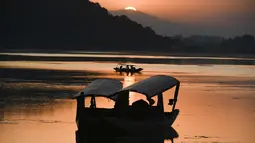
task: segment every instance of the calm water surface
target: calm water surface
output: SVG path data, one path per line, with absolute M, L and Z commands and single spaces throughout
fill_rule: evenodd
M 175 143 L 214 143 L 218 142 L 231 143 L 255 143 L 255 65 L 250 63 L 253 59 L 249 59 L 209 58 L 217 61 L 214 63 L 208 62 L 203 64 L 199 63 L 179 64 L 179 62 L 166 62 L 167 60 L 176 59 L 190 59 L 186 57 L 145 56 L 139 55 L 132 56 L 124 54 L 125 59 L 119 59 L 124 55 L 116 57 L 116 54 L 75 53 L 50 55 L 46 54 L 1 53 L 2 56 L 11 56 L 23 55 L 22 59 L 8 60 L 4 60 L 0 61 L 0 81 L 1 85 L 0 106 L 0 143 L 54 143 L 58 142 L 65 143 L 75 143 L 75 132 L 77 128 L 75 123 L 76 105 L 76 101 L 69 98 L 96 78 L 100 78 L 104 77 L 118 79 L 126 86 L 156 74 L 164 74 L 176 77 L 181 81 L 181 86 L 177 106 L 180 110 L 180 114 L 172 127 L 178 132 L 179 137 L 173 139 Z M 119 62 L 135 64 L 145 69 L 141 74 L 129 75 L 115 73 L 112 68 Z M 30 59 L 30 56 L 60 57 L 64 58 L 69 57 L 76 57 L 76 60 L 38 60 Z M 219 63 L 225 63 L 224 60 L 248 60 L 250 64 L 234 64 L 228 61 L 229 64 L 216 64 Z M 113 103 L 104 98 L 99 98 L 97 103 L 101 106 L 113 106 Z M 144 97 L 132 93 L 131 102 Z M 119 141 L 126 142 L 138 142 L 137 140 L 125 138 Z M 157 59 L 161 58 L 165 60 L 164 62 L 152 63 L 153 58 Z M 171 90 L 166 93 L 165 99 L 171 98 L 172 92 Z M 84 61 L 81 57 L 87 56 L 93 59 Z M 109 60 L 96 60 L 101 57 L 106 58 L 116 58 Z M 142 58 L 144 62 L 137 62 L 136 58 Z M 156 143 L 171 142 L 168 140 L 154 142 Z M 166 105 L 164 109 L 169 111 L 170 107 Z M 207 59 L 204 57 L 196 57 L 196 59 Z

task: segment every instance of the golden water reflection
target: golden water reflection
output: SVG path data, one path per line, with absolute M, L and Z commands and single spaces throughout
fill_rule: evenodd
M 180 114 L 172 127 L 179 133 L 179 138 L 174 139 L 175 143 L 179 143 L 183 142 L 187 143 L 200 142 L 206 143 L 217 142 L 223 142 L 230 143 L 234 142 L 247 143 L 251 143 L 255 141 L 254 134 L 255 128 L 255 106 L 254 91 L 237 88 L 230 88 L 222 87 L 217 89 L 217 91 L 208 91 L 207 89 L 212 88 L 207 86 L 181 86 L 179 99 L 177 103 L 176 108 L 180 109 Z M 1 107 L 0 114 L 0 143 L 28 143 L 33 142 L 42 143 L 46 142 L 51 143 L 59 142 L 66 143 L 75 143 L 75 137 L 74 132 L 77 128 L 75 123 L 76 105 L 76 100 L 53 100 L 55 101 L 43 103 L 16 103 L 11 105 L 0 103 Z M 104 99 L 96 103 L 102 102 L 102 106 L 110 103 L 115 104 Z M 168 91 L 164 97 L 166 99 L 170 98 L 172 92 Z M 165 106 L 165 110 L 170 110 L 169 106 Z
M 130 92 L 129 95 L 129 104 L 132 105 L 132 103 L 140 99 L 142 99 L 147 102 L 146 96 L 139 93 L 134 92 Z M 135 83 L 136 81 L 136 76 L 134 75 L 125 74 L 124 77 L 123 88 L 124 88 Z
M 123 88 L 124 88 L 135 83 L 136 82 L 135 79 L 135 75 L 124 75 L 124 79 Z
M 22 88 L 33 88 L 36 92 L 43 89 L 49 90 L 48 94 L 52 97 L 52 91 L 58 90 L 62 92 L 60 96 L 64 93 L 63 89 L 67 90 L 78 91 L 82 89 L 87 83 L 96 78 L 104 78 L 104 77 L 117 79 L 123 82 L 124 87 L 156 74 L 164 74 L 173 76 L 180 80 L 181 84 L 179 96 L 176 108 L 180 109 L 180 114 L 173 125 L 179 134 L 179 138 L 175 139 L 175 143 L 202 143 L 222 142 L 231 143 L 235 142 L 244 143 L 255 143 L 255 96 L 254 84 L 255 78 L 254 66 L 234 65 L 214 65 L 210 66 L 190 65 L 154 64 L 138 64 L 145 69 L 141 75 L 137 74 L 133 75 L 121 75 L 114 72 L 112 68 L 116 66 L 116 62 L 92 62 L 84 61 L 80 62 L 28 61 L 0 61 L 0 69 L 9 68 L 39 69 L 42 71 L 46 69 L 69 71 L 75 71 L 81 73 L 72 75 L 68 72 L 63 72 L 63 76 L 50 84 L 48 79 L 53 79 L 60 76 L 59 73 L 55 74 L 46 72 L 45 76 L 47 81 L 38 80 L 39 83 L 32 82 L 24 76 L 20 79 L 27 83 L 16 83 L 12 81 L 17 79 L 11 77 L 7 78 L 0 76 L 1 89 L 6 86 L 10 90 Z M 54 100 L 54 102 L 38 103 L 26 103 L 17 98 L 13 104 L 4 101 L 0 101 L 0 143 L 55 143 L 59 142 L 64 143 L 74 143 L 76 126 L 75 122 L 76 104 L 75 100 Z M 104 98 L 97 99 L 97 106 L 113 108 L 114 102 Z M 172 90 L 165 92 L 164 101 L 166 111 L 170 110 L 169 106 L 166 104 L 173 94 Z M 145 95 L 140 95 L 136 93 L 131 93 L 131 102 L 141 98 L 144 99 Z M 35 79 L 41 78 L 42 74 L 36 74 Z M 80 84 L 73 80 L 79 77 Z M 58 83 L 64 80 L 68 83 L 62 84 Z M 26 75 L 30 75 L 31 71 L 27 70 Z M 4 79 L 9 82 L 4 83 L 2 79 Z M 19 75 L 19 72 L 11 76 Z M 20 92 L 20 95 L 28 93 Z M 84 70 L 89 74 L 84 74 Z M 85 105 L 89 105 L 88 100 Z M 43 86 L 44 82 L 48 84 Z M 72 80 L 67 82 L 66 79 Z
M 0 114 L 1 112 L 0 121 L 0 142 L 3 143 L 54 143 L 58 142 L 67 143 L 74 143 L 75 136 L 73 132 L 77 129 L 74 119 L 75 119 L 76 109 L 76 104 L 75 100 L 55 100 L 55 101 L 43 103 L 18 103 L 11 105 L 1 103 L 1 107 Z
M 251 65 L 206 65 L 202 66 L 198 65 L 185 65 L 165 64 L 139 64 L 140 67 L 144 68 L 143 73 L 152 73 L 163 74 L 170 73 L 175 75 L 178 74 L 187 75 L 206 76 L 210 75 L 211 76 L 233 76 L 244 77 L 255 78 L 255 66 Z M 100 72 L 98 73 L 105 72 L 114 71 L 112 68 L 116 66 L 117 62 L 100 62 L 78 61 L 24 61 L 0 61 L 0 68 L 20 68 L 25 69 L 56 70 L 60 70 L 67 71 L 65 70 L 74 71 L 81 71 Z

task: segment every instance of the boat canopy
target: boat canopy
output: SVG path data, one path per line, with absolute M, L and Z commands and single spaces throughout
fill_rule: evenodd
M 78 93 L 73 96 L 73 98 L 77 98 L 77 97 L 81 96 L 81 92 L 85 93 L 84 94 L 83 96 L 85 97 L 92 96 L 100 96 L 110 98 L 110 94 L 111 95 L 122 89 L 123 85 L 121 84 L 123 83 L 118 80 L 107 78 L 103 78 L 101 79 L 97 79 L 91 82 L 88 86 L 83 89 Z
M 117 98 L 115 97 L 119 95 L 116 93 L 119 93 L 125 91 L 130 91 L 137 92 L 143 94 L 147 96 L 147 98 L 150 98 L 154 96 L 160 94 L 158 93 L 162 93 L 167 90 L 177 85 L 178 87 L 180 83 L 177 79 L 176 79 L 170 76 L 162 75 L 157 75 L 138 82 L 122 89 L 117 92 L 113 95 L 111 96 L 116 96 L 113 98 Z

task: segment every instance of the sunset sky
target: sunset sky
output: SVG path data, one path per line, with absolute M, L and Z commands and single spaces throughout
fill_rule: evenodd
M 123 9 L 128 6 L 133 6 L 138 10 L 149 14 L 175 22 L 195 23 L 197 24 L 199 23 L 211 25 L 217 25 L 226 26 L 230 25 L 235 26 L 241 26 L 245 27 L 255 25 L 255 0 L 93 0 L 93 2 L 99 2 L 101 5 L 109 10 L 118 10 Z

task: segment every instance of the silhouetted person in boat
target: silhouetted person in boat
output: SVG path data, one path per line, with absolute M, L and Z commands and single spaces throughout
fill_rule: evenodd
M 153 99 L 149 98 L 146 99 L 149 101 L 149 105 L 152 106 L 155 102 Z
M 135 67 L 133 66 L 131 66 L 131 72 L 134 72 L 135 71 Z
M 121 65 L 119 69 L 122 70 L 123 65 L 122 67 Z
M 150 105 L 145 101 L 141 99 L 140 100 L 133 102 L 132 106 L 132 110 L 134 114 L 134 118 L 137 119 L 146 119 L 144 118 L 148 117 L 150 108 Z
M 127 115 L 127 111 L 129 106 L 129 91 L 123 91 L 119 93 L 118 92 L 118 96 L 115 103 L 114 108 L 116 112 L 119 117 L 123 117 L 126 113 Z
M 92 96 L 91 99 L 90 104 L 90 108 L 96 108 L 96 103 L 95 96 Z
M 126 70 L 129 71 L 129 65 L 126 65 Z

